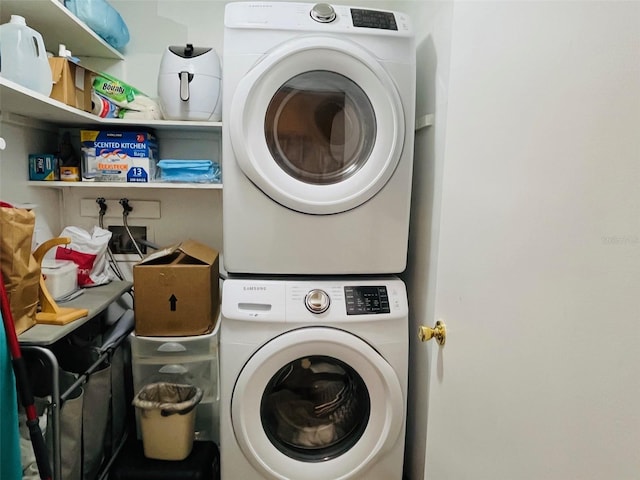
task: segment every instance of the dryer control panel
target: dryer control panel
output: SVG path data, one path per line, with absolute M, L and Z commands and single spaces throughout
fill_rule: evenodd
M 360 7 L 344 5 L 334 5 L 329 3 L 277 2 L 233 2 L 228 4 L 225 9 L 225 29 L 245 28 L 276 31 L 280 30 L 293 31 L 305 31 L 329 33 L 365 33 L 369 35 L 392 36 L 413 36 L 411 20 L 408 14 L 396 11 Z
M 368 10 L 351 8 L 351 14 L 354 27 L 373 28 L 391 30 L 398 30 L 394 14 L 391 12 L 376 10 Z

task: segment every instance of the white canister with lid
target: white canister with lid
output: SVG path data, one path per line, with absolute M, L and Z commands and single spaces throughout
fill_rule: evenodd
M 10 22 L 0 25 L 0 74 L 7 79 L 49 97 L 52 89 L 52 77 L 43 39 L 40 33 L 28 26 L 24 17 L 17 15 L 11 15 Z

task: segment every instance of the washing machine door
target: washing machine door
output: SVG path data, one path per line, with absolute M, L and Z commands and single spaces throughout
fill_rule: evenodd
M 348 479 L 368 469 L 376 457 L 397 442 L 405 417 L 404 401 L 399 380 L 392 368 L 370 345 L 352 334 L 334 328 L 310 327 L 296 330 L 280 335 L 260 348 L 245 365 L 236 382 L 231 401 L 232 424 L 237 441 L 247 459 L 265 478 L 307 480 Z
M 395 85 L 388 73 L 370 53 L 355 43 L 331 37 L 312 37 L 299 37 L 277 47 L 261 58 L 242 79 L 237 87 L 230 106 L 229 130 L 231 143 L 238 164 L 246 176 L 271 199 L 291 209 L 308 214 L 333 214 L 353 209 L 370 199 L 387 183 L 396 168 L 403 149 L 405 130 L 403 106 Z

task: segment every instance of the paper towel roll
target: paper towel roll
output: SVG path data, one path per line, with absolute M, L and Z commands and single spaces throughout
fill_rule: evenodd
M 102 118 L 117 118 L 118 116 L 119 107 L 105 98 L 101 96 L 94 92 L 92 92 L 92 113 Z

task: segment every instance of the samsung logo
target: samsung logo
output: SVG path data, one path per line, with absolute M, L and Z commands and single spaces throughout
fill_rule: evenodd
M 267 289 L 267 287 L 263 286 L 244 286 L 243 289 L 245 291 L 266 291 Z

